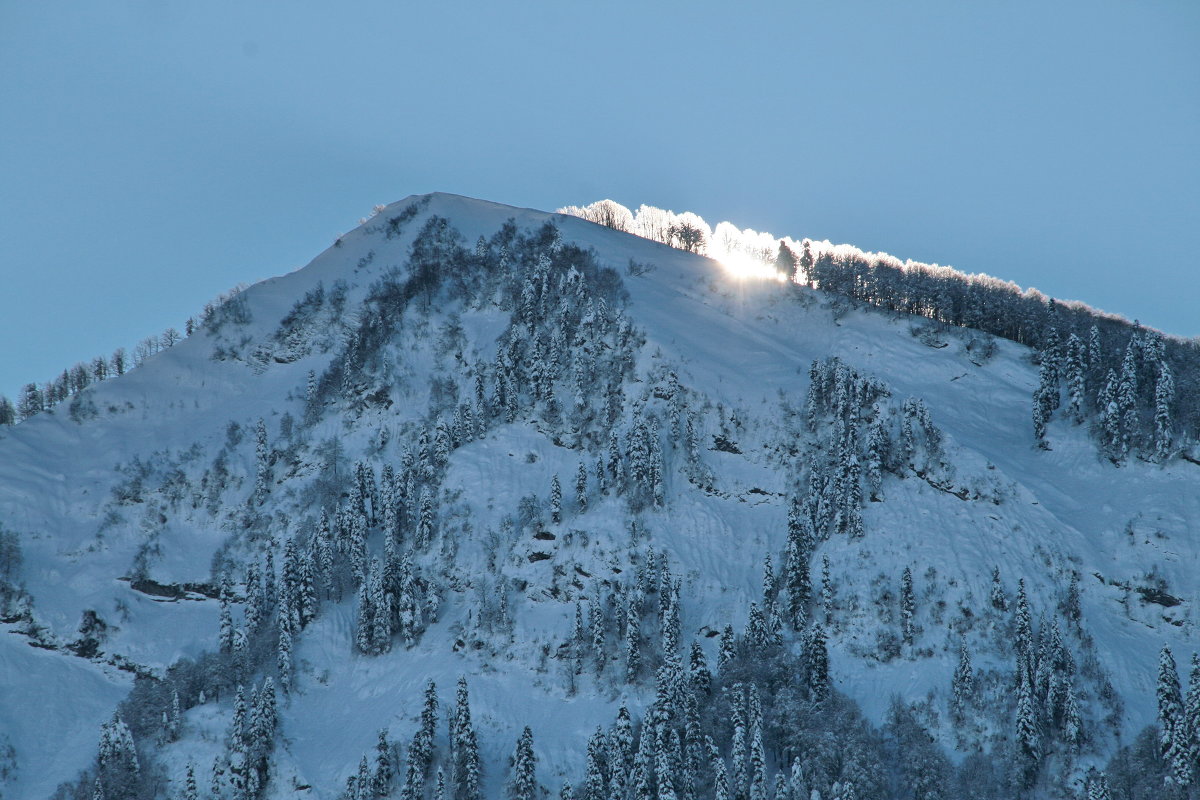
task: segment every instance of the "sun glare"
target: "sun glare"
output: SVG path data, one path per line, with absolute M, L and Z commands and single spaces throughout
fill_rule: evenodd
M 744 253 L 734 252 L 716 253 L 711 256 L 733 277 L 739 280 L 775 280 L 781 282 L 786 281 L 786 277 L 773 266 Z

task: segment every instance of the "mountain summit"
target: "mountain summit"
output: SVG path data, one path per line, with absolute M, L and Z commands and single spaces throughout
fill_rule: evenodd
M 1187 797 L 1200 764 L 1200 669 L 1195 663 L 1200 470 L 1192 454 L 1196 347 L 1086 309 L 995 284 L 785 239 L 780 280 L 728 270 L 692 238 L 657 241 L 575 217 L 432 193 L 385 206 L 301 270 L 251 286 L 207 310 L 190 334 L 119 377 L 81 383 L 52 404 L 42 397 L 0 434 L 0 796 L 22 798 L 584 798 L 588 800 L 675 798 Z

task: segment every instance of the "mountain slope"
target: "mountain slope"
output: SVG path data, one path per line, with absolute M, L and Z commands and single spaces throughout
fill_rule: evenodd
M 914 318 L 884 314 L 793 285 L 735 280 L 709 259 L 568 217 L 437 194 L 394 203 L 297 272 L 253 286 L 220 308 L 201 331 L 118 379 L 94 385 L 67 410 L 39 415 L 0 433 L 0 524 L 18 535 L 29 612 L 10 615 L 0 647 L 0 731 L 13 747 L 17 769 L 0 787 L 13 796 L 43 797 L 90 766 L 100 728 L 129 686 L 129 669 L 167 678 L 170 665 L 219 650 L 221 579 L 251 646 L 275 648 L 274 616 L 258 635 L 246 614 L 270 552 L 282 582 L 286 542 L 317 548 L 323 512 L 333 520 L 338 589 L 294 634 L 292 690 L 281 697 L 266 794 L 337 797 L 383 730 L 405 746 L 416 731 L 425 682 L 436 679 L 445 711 L 457 676 L 470 675 L 471 713 L 481 748 L 484 796 L 501 796 L 519 731 L 532 727 L 541 783 L 580 782 L 590 735 L 626 705 L 637 718 L 656 701 L 654 666 L 672 667 L 654 641 L 671 605 L 670 578 L 645 601 L 647 663 L 637 679 L 626 681 L 624 611 L 654 551 L 677 580 L 684 659 L 694 638 L 715 668 L 721 629 L 743 630 L 764 600 L 763 559 L 787 560 L 790 503 L 814 500 L 813 602 L 804 611 L 827 628 L 833 684 L 878 725 L 887 720 L 893 695 L 924 706 L 924 724 L 955 759 L 974 749 L 1003 754 L 1012 713 L 1012 618 L 990 606 L 994 568 L 1012 604 L 1022 578 L 1043 641 L 1057 618 L 1079 667 L 1073 680 L 1088 736 L 1076 755 L 1052 746 L 1036 790 L 1053 793 L 1155 720 L 1154 679 L 1163 643 L 1182 657 L 1194 651 L 1199 476 L 1193 463 L 1102 462 L 1082 430 L 1058 418 L 1049 424 L 1049 452 L 1033 447 L 1028 401 L 1039 380 L 1028 349 L 1002 340 L 981 360 L 966 329 L 914 330 Z M 213 758 L 224 758 L 235 684 L 285 679 L 269 649 L 196 683 L 171 682 L 182 696 L 182 733 L 138 745 L 159 757 L 165 779 L 146 791 L 179 793 L 188 761 L 206 788 Z M 821 506 L 849 441 L 864 461 L 868 426 L 886 427 L 894 445 L 916 413 L 906 399 L 920 398 L 931 422 L 912 451 L 885 457 L 880 501 L 859 503 L 865 536 L 842 532 Z M 384 580 L 389 538 L 410 555 L 425 606 L 411 647 L 393 630 L 382 654 L 361 652 L 359 581 Z M 356 501 L 359 462 L 381 483 L 386 465 L 414 486 L 389 533 L 380 493 Z M 967 724 L 950 724 L 951 679 L 964 640 L 973 653 L 980 693 Z M 600 607 L 602 659 L 576 674 L 573 624 L 579 599 L 587 618 Z M 617 431 L 622 470 L 637 470 L 639 446 L 655 464 L 639 479 L 627 472 L 601 492 L 595 463 L 610 460 L 610 431 Z M 1075 573 L 1084 625 L 1075 632 L 1060 612 Z M 902 572 L 911 567 L 915 628 L 903 637 Z M 90 609 L 105 623 L 91 660 L 79 627 Z M 366 566 L 354 563 L 354 503 L 362 515 Z M 815 373 L 830 376 L 819 409 L 805 408 Z M 574 482 L 583 464 L 588 507 L 578 508 Z M 557 523 L 549 497 L 557 474 L 564 499 Z M 820 599 L 824 558 L 833 592 L 828 611 Z M 806 639 L 787 630 L 782 647 L 803 654 Z M 434 521 L 426 543 L 421 532 L 424 496 Z M 48 745 L 66 729 L 73 733 L 69 749 Z M 449 443 L 439 464 L 439 416 Z M 449 767 L 440 731 L 435 762 Z M 829 793 L 827 774 L 804 778 Z

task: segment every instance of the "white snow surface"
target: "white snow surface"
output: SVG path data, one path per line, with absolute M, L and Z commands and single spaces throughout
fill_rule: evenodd
M 447 217 L 469 245 L 510 219 L 527 229 L 553 218 L 564 239 L 594 249 L 602 263 L 620 270 L 631 296 L 627 314 L 647 336 L 638 370 L 670 363 L 688 388 L 739 414 L 741 455 L 706 451 L 717 492 L 703 493 L 669 470 L 667 508 L 645 514 L 654 548 L 665 551 L 685 583 L 684 642 L 700 636 L 712 658 L 714 643 L 701 632 L 744 623 L 745 608 L 760 595 L 762 560 L 768 551 L 781 563 L 790 479 L 768 452 L 782 434 L 780 400 L 802 407 L 812 360 L 832 356 L 892 387 L 894 398 L 921 397 L 945 432 L 958 486 L 998 487 L 1003 501 L 962 500 L 913 477 L 884 479 L 884 502 L 866 504 L 864 539 L 831 538 L 816 553 L 830 558 L 844 608 L 830 641 L 835 684 L 879 722 L 894 694 L 912 700 L 947 695 L 960 639 L 947 626 L 961 605 L 986 606 L 992 568 L 998 566 L 1010 592 L 1025 577 L 1035 616 L 1051 609 L 1067 568 L 1080 571 L 1084 617 L 1111 682 L 1125 700 L 1124 740 L 1154 719 L 1153 687 L 1159 648 L 1169 643 L 1181 665 L 1196 647 L 1200 467 L 1180 460 L 1164 466 L 1134 460 L 1119 469 L 1100 459 L 1083 431 L 1056 417 L 1048 428 L 1049 452 L 1033 448 L 1029 407 L 1038 376 L 1025 347 L 999 340 L 996 356 L 978 366 L 963 349 L 964 331 L 943 331 L 944 347 L 930 347 L 909 332 L 914 319 L 850 307 L 800 287 L 732 279 L 713 261 L 577 219 L 436 193 L 395 203 L 298 271 L 260 283 L 244 291 L 252 322 L 196 334 L 123 376 L 88 389 L 97 416 L 73 422 L 65 405 L 0 432 L 0 524 L 19 533 L 35 618 L 59 645 L 73 640 L 84 609 L 95 609 L 113 628 L 102 649 L 152 671 L 216 647 L 217 602 L 197 595 L 173 603 L 138 593 L 124 580 L 148 531 L 159 537 L 149 574 L 160 583 L 209 581 L 212 557 L 231 535 L 222 520 L 184 502 L 176 512 L 156 502 L 114 505 L 115 466 L 170 457 L 195 478 L 222 447 L 230 421 L 240 422 L 246 437 L 228 464 L 243 500 L 254 483 L 253 424 L 263 416 L 274 439 L 283 412 L 301 418 L 307 372 L 321 372 L 331 355 L 315 351 L 287 364 L 253 356 L 300 297 L 317 285 L 347 281 L 347 321 L 371 284 L 388 268 L 403 266 L 413 237 L 431 213 Z M 406 744 L 415 728 L 425 681 L 436 679 L 446 708 L 459 674 L 470 675 L 473 718 L 480 731 L 488 796 L 499 796 L 508 756 L 523 725 L 533 728 L 541 781 L 554 790 L 565 776 L 577 781 L 588 736 L 626 701 L 636 713 L 653 696 L 618 694 L 584 676 L 578 695 L 567 696 L 556 662 L 541 670 L 539 652 L 568 634 L 575 605 L 541 593 L 555 564 L 604 577 L 629 542 L 620 500 L 599 497 L 584 515 L 566 514 L 550 559 L 530 564 L 522 555 L 545 543 L 519 543 L 504 570 L 531 583 L 527 601 L 515 606 L 516 631 L 511 642 L 453 650 L 472 589 L 448 592 L 442 618 L 415 647 L 372 658 L 352 653 L 353 598 L 325 612 L 298 640 L 296 689 L 284 704 L 273 796 L 293 797 L 293 786 L 310 785 L 307 797 L 334 798 L 382 729 Z M 12 743 L 18 768 L 0 788 L 4 797 L 42 798 L 90 764 L 100 728 L 131 685 L 128 672 L 68 652 L 37 649 L 8 623 L 0 640 L 0 745 Z M 471 512 L 472 532 L 460 534 L 454 570 L 467 581 L 483 572 L 483 537 L 530 492 L 544 497 L 555 472 L 569 495 L 580 453 L 555 444 L 530 421 L 519 420 L 453 452 L 447 486 Z M 914 567 L 924 654 L 881 663 L 863 655 L 878 625 L 868 599 L 871 581 L 881 573 L 897 584 L 905 564 Z M 349 421 L 327 415 L 309 441 L 341 435 L 351 460 L 362 455 L 382 424 L 397 429 L 423 410 L 429 353 L 413 350 L 405 367 L 411 401 Z M 170 777 L 177 782 L 192 759 L 202 787 L 230 710 L 226 699 L 189 710 L 184 738 L 166 749 Z M 490 360 L 507 317 L 494 309 L 462 313 L 468 345 Z M 1167 610 L 1111 584 L 1151 585 L 1153 573 L 1183 603 Z M 378 222 L 422 198 L 427 203 L 399 237 L 385 239 Z M 280 514 L 303 507 L 303 498 L 289 492 L 311 474 L 280 485 L 272 500 Z M 654 268 L 641 276 L 624 275 L 630 258 Z M 212 359 L 216 346 L 236 346 L 239 358 Z M 982 623 L 969 636 L 974 643 L 992 635 Z M 588 542 L 562 537 L 569 530 L 586 531 Z M 940 624 L 932 615 L 939 599 L 946 604 Z M 975 669 L 1007 668 L 983 659 Z

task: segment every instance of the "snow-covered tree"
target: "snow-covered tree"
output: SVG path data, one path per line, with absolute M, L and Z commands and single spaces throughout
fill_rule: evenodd
M 535 774 L 536 764 L 536 758 L 533 748 L 533 738 L 531 729 L 526 726 L 518 740 L 512 761 L 510 784 L 509 790 L 512 800 L 536 800 L 538 787 Z
M 1165 460 L 1169 457 L 1172 447 L 1173 429 L 1172 407 L 1175 391 L 1174 380 L 1170 369 L 1166 362 L 1162 361 L 1159 366 L 1159 374 L 1155 389 L 1155 433 L 1154 437 L 1155 455 L 1160 461 Z
M 900 597 L 901 607 L 900 611 L 902 636 L 905 643 L 909 645 L 913 643 L 916 628 L 915 619 L 915 598 L 911 568 L 907 565 L 903 571 L 901 580 Z
M 1018 681 L 1018 694 L 1016 714 L 1016 726 L 1017 740 L 1027 758 L 1036 763 L 1041 759 L 1041 750 L 1040 731 L 1030 685 L 1022 676 Z
M 579 513 L 586 512 L 588 505 L 588 472 L 585 464 L 582 460 L 578 466 L 575 487 L 576 493 L 575 497 L 576 501 L 576 506 Z
M 806 673 L 806 682 L 814 699 L 819 701 L 825 699 L 828 694 L 830 680 L 828 654 L 824 630 L 820 624 L 815 624 L 809 628 L 804 650 Z
M 960 645 L 959 661 L 954 673 L 952 684 L 953 707 L 956 713 L 962 714 L 971 701 L 974 691 L 974 682 L 973 671 L 969 652 L 965 640 Z
M 557 473 L 552 477 L 549 498 L 549 503 L 551 519 L 554 524 L 559 524 L 562 520 L 562 491 L 560 482 Z

